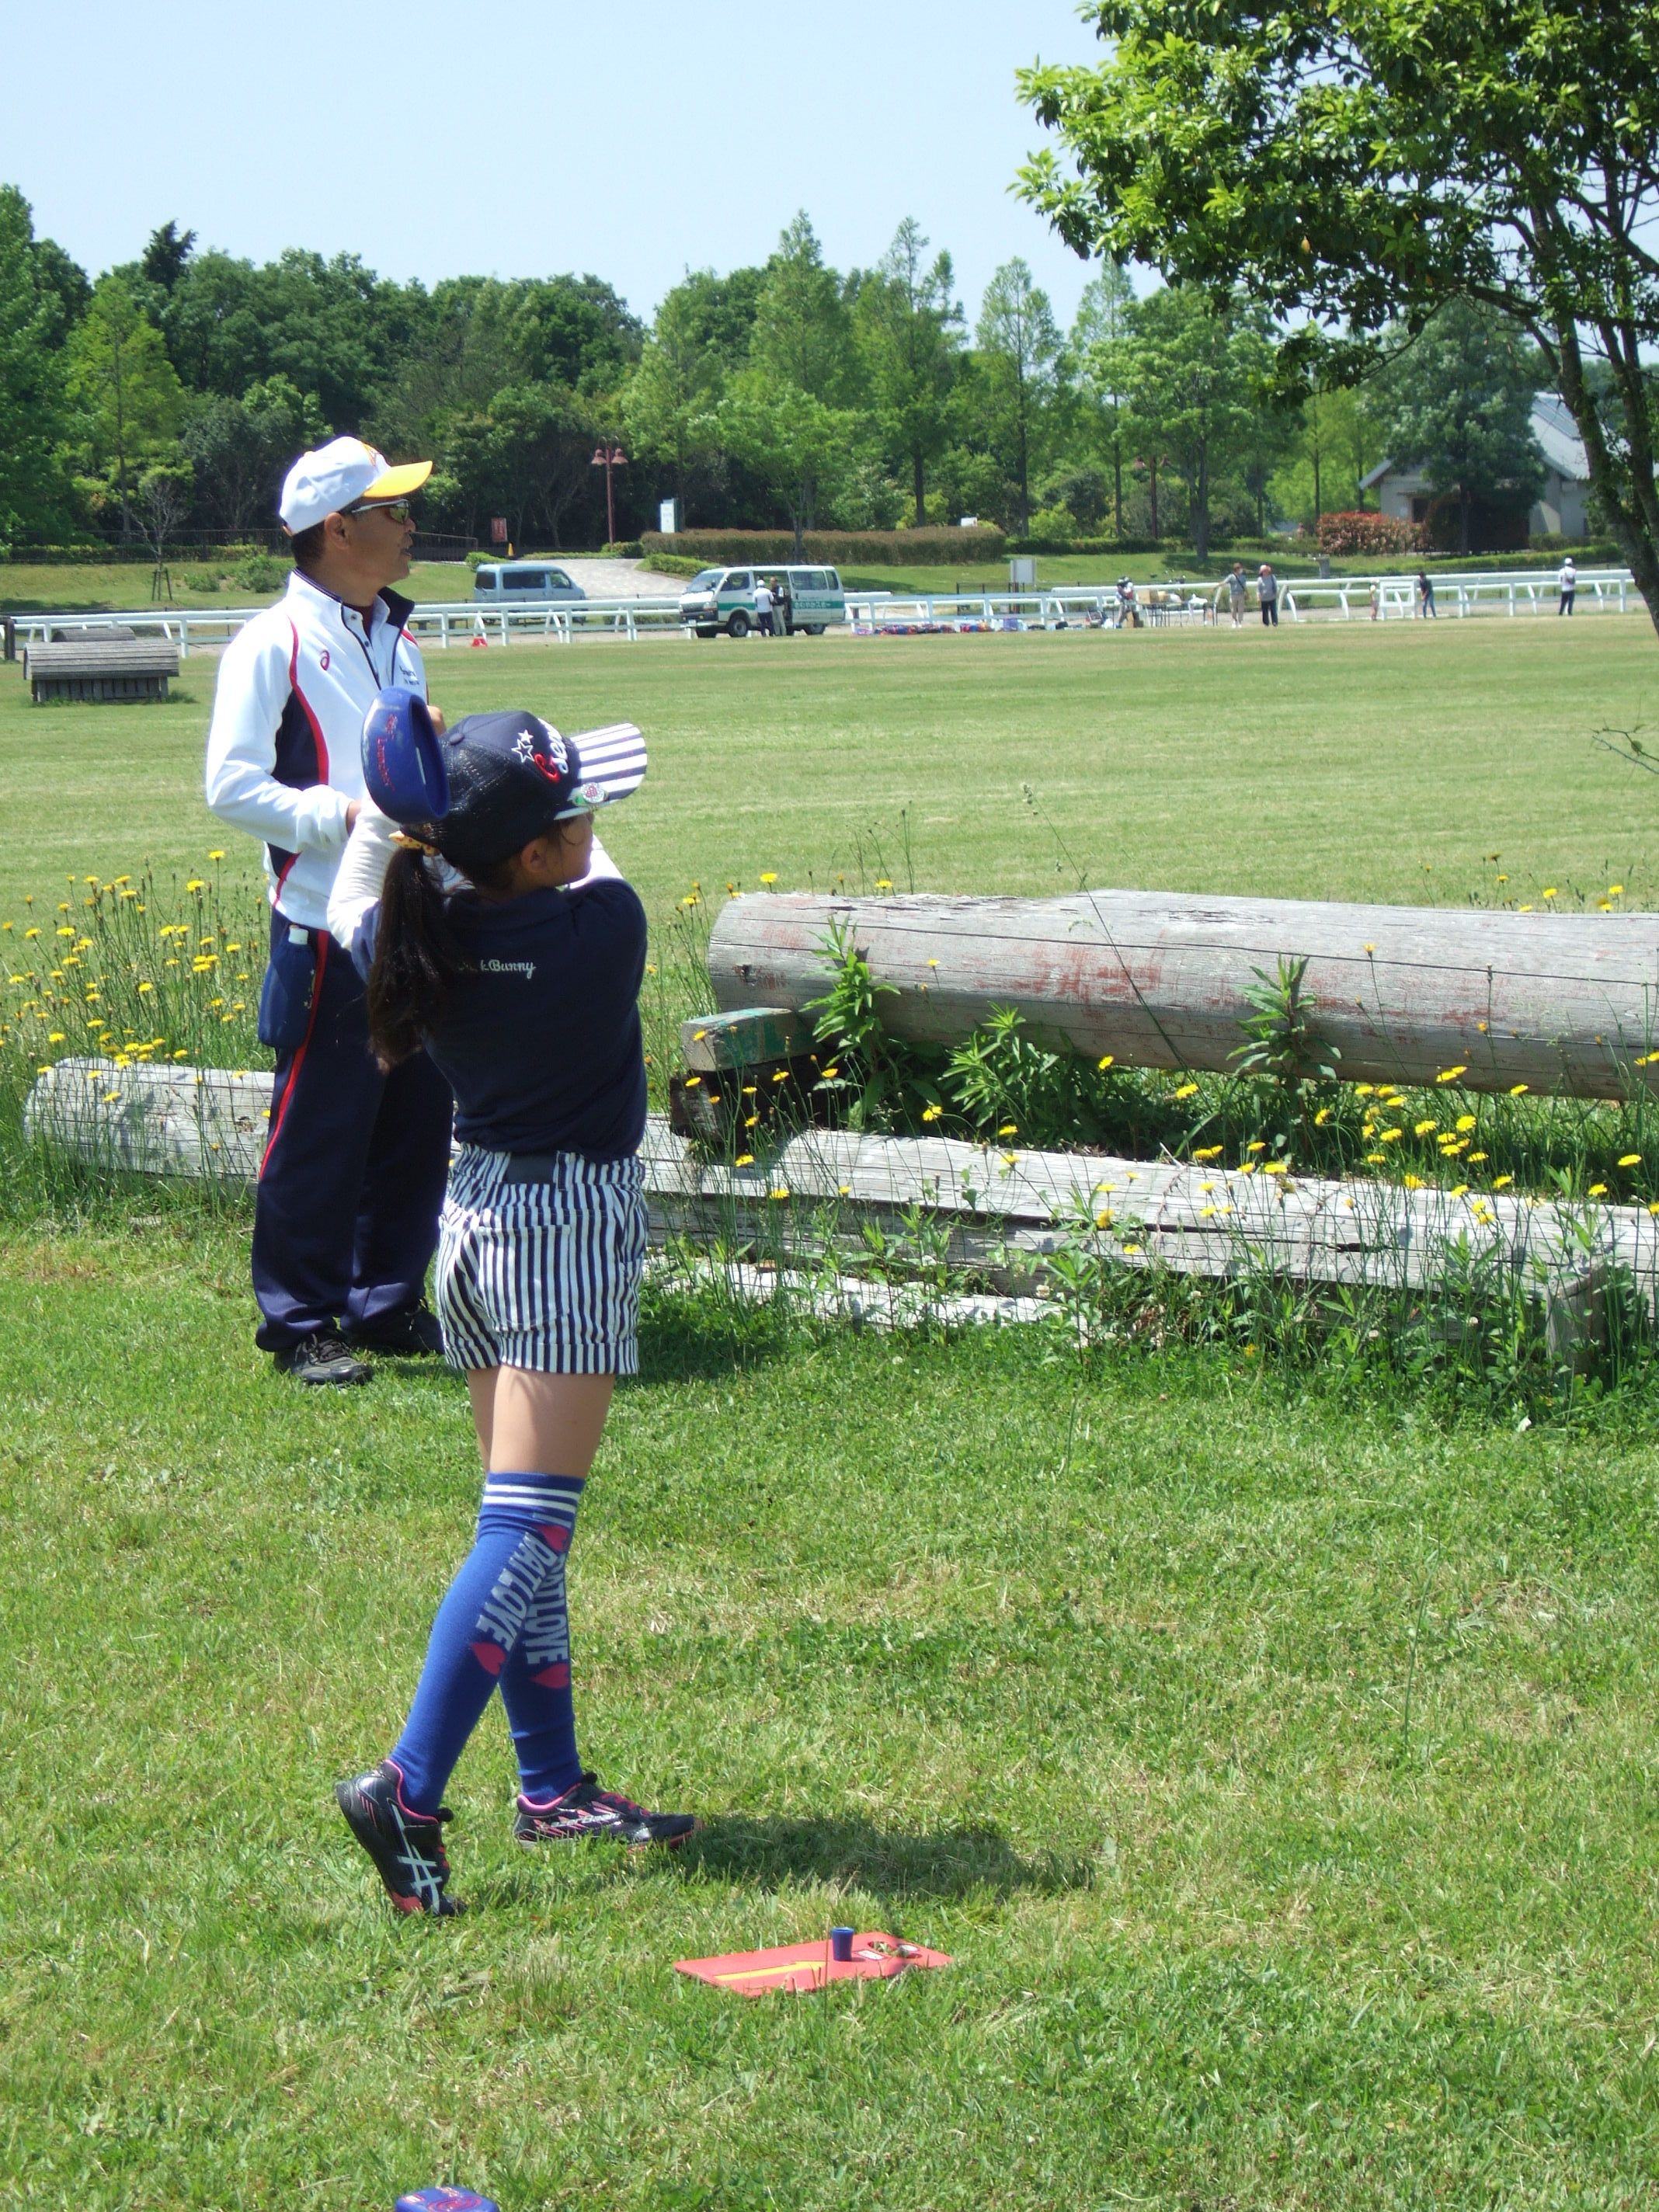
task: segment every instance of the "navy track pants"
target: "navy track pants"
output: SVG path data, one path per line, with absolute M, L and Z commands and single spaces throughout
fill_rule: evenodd
M 279 1054 L 275 1073 L 269 1134 L 257 1193 L 252 1261 L 253 1287 L 262 1318 L 255 1340 L 264 1351 L 281 1352 L 333 1323 L 369 1330 L 420 1304 L 435 1245 L 449 1160 L 453 1103 L 447 1083 L 423 1052 L 383 1075 L 368 1048 L 364 983 L 339 943 L 313 932 L 316 970 L 309 1017 L 301 1042 Z M 273 915 L 273 933 L 291 925 Z

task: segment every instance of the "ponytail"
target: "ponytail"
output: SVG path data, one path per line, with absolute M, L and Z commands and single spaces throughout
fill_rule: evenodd
M 401 848 L 390 860 L 381 893 L 376 946 L 368 983 L 367 1009 L 370 1046 L 383 1067 L 389 1069 L 416 1053 L 441 1014 L 450 988 L 471 968 L 450 923 L 444 898 L 422 853 Z

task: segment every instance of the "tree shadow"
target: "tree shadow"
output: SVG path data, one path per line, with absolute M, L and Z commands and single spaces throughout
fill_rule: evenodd
M 655 1292 L 643 1301 L 638 1334 L 640 1382 L 650 1386 L 702 1380 L 716 1380 L 733 1372 L 758 1367 L 786 1354 L 791 1346 L 787 1320 L 760 1305 L 743 1305 L 695 1290 Z
M 882 1830 L 856 1817 L 769 1818 L 735 1814 L 713 1817 L 678 1850 L 675 1861 L 687 1869 L 746 1887 L 771 1887 L 793 1880 L 850 1887 L 894 1902 L 912 1897 L 957 1898 L 981 1893 L 1002 1899 L 1021 1891 L 1051 1896 L 1091 1887 L 1100 1870 L 1100 1862 L 1087 1854 L 1050 1851 L 1022 1856 L 995 1828 L 963 1826 L 921 1833 Z

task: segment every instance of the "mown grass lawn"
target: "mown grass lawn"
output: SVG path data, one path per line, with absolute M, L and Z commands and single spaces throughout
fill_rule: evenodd
M 621 1393 L 572 1563 L 578 1692 L 587 1756 L 619 1783 L 709 1816 L 677 1862 L 515 1851 L 504 1729 L 491 1715 L 453 1786 L 461 1923 L 395 1926 L 330 1802 L 331 1779 L 389 1740 L 476 1496 L 463 1391 L 440 1373 L 385 1370 L 368 1391 L 303 1397 L 268 1373 L 249 1345 L 243 1231 L 163 1210 L 98 1232 L 7 1233 L 0 1251 L 0 1612 L 5 2201 L 27 2206 L 388 2208 L 398 2189 L 441 2177 L 485 2187 L 506 2206 L 756 2207 L 1630 2205 L 1650 2203 L 1659 2145 L 1655 2080 L 1656 1465 L 1650 1436 L 1626 1414 L 1571 1431 L 1434 1424 L 1406 1397 L 1345 1403 L 1289 1395 L 1242 1355 L 1117 1354 L 1084 1377 L 1075 1449 L 1061 1463 L 1073 1376 L 1030 1333 L 951 1344 L 739 1329 L 682 1304 L 653 1313 L 644 1377 Z M 746 2004 L 673 1974 L 678 1956 L 817 1935 L 834 1919 L 890 1927 L 952 1953 L 951 1972 Z
M 1438 903 L 1493 891 L 1495 851 L 1516 900 L 1622 882 L 1632 904 L 1653 895 L 1653 784 L 1592 744 L 1598 727 L 1651 726 L 1659 714 L 1659 650 L 1646 617 L 1534 619 L 1053 635 L 529 646 L 429 655 L 431 690 L 450 712 L 522 703 L 571 731 L 629 715 L 653 743 L 652 780 L 607 834 L 657 915 L 700 882 L 711 896 L 774 869 L 785 886 L 892 880 L 940 890 L 1025 893 L 1091 884 Z M 222 872 L 253 879 L 256 848 L 205 813 L 199 780 L 216 659 L 188 661 L 178 700 L 153 707 L 30 707 L 17 667 L 0 668 L 0 743 L 7 773 L 0 849 L 0 916 L 89 871 L 201 874 L 208 851 L 225 850 Z
M 477 1492 L 464 1393 L 443 1374 L 387 1367 L 366 1392 L 302 1397 L 252 1350 L 245 1215 L 157 1194 L 0 1226 L 0 2200 L 46 2208 L 388 2208 L 398 2190 L 441 2177 L 488 2187 L 509 2212 L 556 2206 L 856 2208 L 1638 2206 L 1659 2171 L 1655 1822 L 1659 1508 L 1650 1392 L 1579 1403 L 1571 1424 L 1522 1427 L 1382 1383 L 1354 1397 L 1258 1374 L 1256 1352 L 1105 1351 L 1082 1373 L 1036 1331 L 940 1343 L 744 1322 L 684 1300 L 652 1308 L 644 1376 L 622 1392 L 571 1571 L 585 1747 L 607 1779 L 709 1816 L 677 1862 L 515 1851 L 504 1729 L 492 1718 L 456 1776 L 459 1924 L 396 1926 L 331 1803 L 331 1780 L 390 1741 Z M 572 729 L 631 713 L 653 737 L 653 775 L 613 840 L 659 917 L 689 890 L 757 878 L 1017 891 L 1096 883 L 1403 900 L 1656 890 L 1648 783 L 1591 744 L 1595 728 L 1650 721 L 1659 659 L 1644 620 L 1405 628 L 496 651 L 433 657 L 434 691 L 451 710 L 520 701 Z M 63 875 L 158 868 L 252 884 L 252 851 L 205 817 L 198 781 L 212 661 L 167 708 L 32 710 L 0 672 L 0 917 L 53 906 Z M 836 1918 L 889 1926 L 954 1954 L 950 1973 L 750 2006 L 674 1976 L 674 1958 L 819 1934 Z

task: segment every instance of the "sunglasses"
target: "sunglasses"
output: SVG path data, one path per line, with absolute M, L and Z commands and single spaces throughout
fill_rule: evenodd
M 369 514 L 384 514 L 401 525 L 411 520 L 412 506 L 410 500 L 405 497 L 386 501 L 363 501 L 341 511 L 346 517 L 354 517 Z

